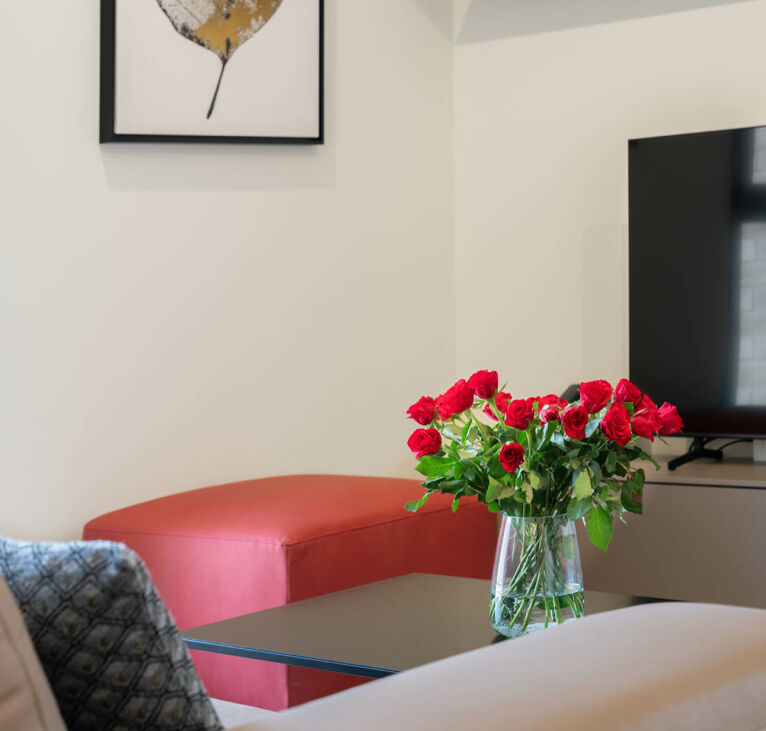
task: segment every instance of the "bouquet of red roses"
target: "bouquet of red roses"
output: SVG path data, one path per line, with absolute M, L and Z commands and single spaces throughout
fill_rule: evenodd
M 584 518 L 590 540 L 605 552 L 613 535 L 613 515 L 642 512 L 643 469 L 633 469 L 631 462 L 643 459 L 660 465 L 640 446 L 639 437 L 649 439 L 678 432 L 684 427 L 676 407 L 664 402 L 659 408 L 650 397 L 625 378 L 614 389 L 605 379 L 580 383 L 580 401 L 569 403 L 555 395 L 515 399 L 508 393 L 498 389 L 498 372 L 484 370 L 475 373 L 467 380 L 461 379 L 437 398 L 422 397 L 408 409 L 407 415 L 423 427 L 412 433 L 407 444 L 420 461 L 416 469 L 424 476 L 425 496 L 404 506 L 414 513 L 434 492 L 453 494 L 453 511 L 463 496 L 475 496 L 493 512 L 503 512 L 509 516 L 538 517 L 566 514 L 569 520 Z

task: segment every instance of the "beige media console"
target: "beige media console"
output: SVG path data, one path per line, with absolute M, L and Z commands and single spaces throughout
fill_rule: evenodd
M 672 472 L 665 467 L 658 471 L 650 464 L 644 465 L 647 477 L 644 493 L 644 516 L 626 514 L 627 526 L 616 521 L 615 537 L 607 553 L 603 554 L 588 541 L 582 523 L 577 526 L 582 557 L 585 584 L 588 589 L 684 600 L 766 607 L 766 465 L 743 459 L 726 459 L 720 463 L 701 460 L 685 465 Z

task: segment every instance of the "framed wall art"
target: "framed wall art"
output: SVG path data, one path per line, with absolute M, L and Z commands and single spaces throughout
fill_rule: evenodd
M 319 144 L 323 142 L 323 108 L 324 0 L 101 0 L 101 45 L 100 142 L 250 142 Z

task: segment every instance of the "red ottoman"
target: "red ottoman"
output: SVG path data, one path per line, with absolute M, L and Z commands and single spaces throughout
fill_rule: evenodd
M 434 495 L 416 515 L 404 511 L 403 503 L 421 497 L 423 489 L 415 480 L 329 475 L 299 475 L 259 479 L 184 492 L 114 511 L 89 521 L 82 534 L 85 539 L 106 539 L 125 543 L 145 560 L 159 591 L 181 629 L 204 624 L 411 572 L 437 573 L 480 578 L 490 577 L 496 538 L 496 517 L 476 501 L 466 500 L 454 515 L 450 509 L 451 497 Z M 211 696 L 277 711 L 357 682 L 345 676 L 196 651 L 193 660 Z

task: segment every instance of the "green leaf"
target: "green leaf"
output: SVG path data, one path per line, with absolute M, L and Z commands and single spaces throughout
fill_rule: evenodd
M 534 491 L 529 483 L 525 479 L 514 494 L 514 498 L 518 499 L 518 495 L 522 495 L 522 500 L 528 504 L 531 503 L 533 497 Z
M 469 419 L 461 433 L 460 442 L 461 446 L 465 445 L 466 439 L 472 424 L 472 423 Z
M 431 493 L 430 491 L 425 493 L 420 499 L 413 501 L 408 502 L 404 504 L 404 509 L 410 512 L 415 512 L 426 503 Z
M 564 436 L 560 432 L 556 431 L 551 435 L 551 442 L 561 449 L 561 450 L 566 451 L 566 444 Z
M 640 491 L 634 491 L 629 488 L 626 482 L 620 496 L 621 504 L 627 511 L 638 514 L 643 514 L 643 510 L 641 500 L 641 495 Z
M 471 481 L 476 481 L 478 478 L 478 470 L 476 465 L 470 460 L 465 458 L 461 458 L 460 463 L 464 468 L 463 474 L 465 478 Z
M 594 460 L 590 462 L 590 468 L 593 475 L 593 482 L 594 486 L 600 485 L 603 479 L 602 471 L 600 465 Z
M 601 421 L 601 417 L 589 421 L 585 429 L 585 437 L 588 438 L 592 436 L 598 429 L 600 425 Z
M 610 474 L 614 473 L 617 465 L 617 454 L 613 451 L 609 451 L 606 458 L 605 463 L 605 467 L 606 471 Z
M 473 484 L 479 488 L 484 489 L 488 488 L 489 482 L 489 478 L 487 473 L 484 468 L 477 466 L 475 468 L 475 476 L 472 480 Z
M 661 470 L 661 466 L 660 464 L 655 458 L 650 455 L 645 453 L 645 458 L 653 464 L 657 470 Z
M 528 481 L 532 488 L 535 490 L 539 489 L 541 481 L 540 476 L 533 472 L 528 473 Z
M 593 494 L 594 490 L 590 474 L 588 470 L 584 470 L 576 474 L 574 481 L 573 495 L 576 500 L 580 500 L 588 497 Z
M 439 487 L 440 491 L 447 493 L 453 493 L 463 488 L 465 484 L 462 479 L 450 479 L 442 482 Z
M 493 513 L 497 513 L 501 510 L 497 502 L 491 502 L 487 504 L 488 512 Z
M 430 478 L 433 478 L 444 475 L 450 472 L 455 463 L 454 458 L 450 457 L 428 456 L 421 458 L 416 468 L 417 471 Z
M 459 496 L 456 495 L 453 499 L 451 507 L 452 512 L 454 513 L 458 510 L 459 504 Z
M 504 499 L 512 496 L 515 491 L 514 487 L 510 485 L 501 483 L 495 480 L 491 480 L 485 496 L 487 502 Z
M 556 428 L 556 421 L 550 421 L 543 426 L 541 430 L 539 430 L 540 436 L 536 451 L 541 451 L 551 440 Z
M 509 474 L 502 465 L 496 457 L 489 460 L 488 466 L 488 470 L 490 477 L 498 480 L 508 475 Z
M 574 521 L 584 516 L 592 508 L 592 503 L 590 499 L 586 498 L 581 500 L 570 500 L 567 509 L 567 515 L 570 521 Z
M 605 553 L 611 541 L 614 529 L 611 515 L 607 511 L 600 507 L 594 507 L 588 514 L 586 521 L 586 528 L 589 538 L 594 545 Z
M 459 441 L 460 437 L 461 429 L 461 425 L 455 422 L 451 422 L 444 425 L 441 431 L 444 436 L 454 441 Z

